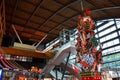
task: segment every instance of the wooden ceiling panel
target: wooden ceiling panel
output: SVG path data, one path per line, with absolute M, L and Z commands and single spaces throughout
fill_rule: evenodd
M 91 9 L 89 10 L 95 9 L 95 5 L 90 1 L 83 0 L 85 1 L 83 1 L 84 5 L 83 3 L 84 11 L 87 9 Z M 80 8 L 82 11 L 81 7 Z
M 46 43 L 50 42 L 52 38 L 53 41 L 56 37 L 57 37 L 59 36 L 55 36 L 51 35 L 51 36 L 46 37 L 48 38 L 44 38 L 46 39 L 42 42 Z
M 82 12 L 80 4 L 80 2 L 79 2 L 75 4 L 70 6 L 72 8 L 76 10 L 77 12 L 78 10 L 80 14 Z
M 22 0 L 18 0 L 18 8 L 20 8 L 24 10 L 32 13 L 34 10 L 36 6 L 33 5 L 26 2 Z
M 58 25 L 57 24 L 57 23 L 51 21 L 50 20 L 47 24 L 48 27 L 52 28 Z
M 60 27 L 59 30 L 57 29 L 54 31 L 50 33 L 58 35 L 59 38 L 59 32 L 62 31 L 60 30 L 64 28 L 62 27 Z
M 22 24 L 25 24 L 26 21 L 19 18 L 14 17 L 13 21 L 14 19 L 14 22 Z
M 105 10 L 105 12 L 107 12 L 109 16 L 107 17 L 109 18 L 113 17 L 115 17 L 113 18 L 118 17 L 116 16 L 120 14 L 120 9 L 112 9 L 108 10 Z M 115 14 L 115 12 L 116 12 L 116 13 Z
M 45 30 L 43 31 L 48 32 L 52 29 L 51 28 L 45 25 L 41 28 L 39 29 L 41 30 Z
M 21 35 L 21 36 L 29 38 L 33 35 L 31 34 L 22 32 Z
M 71 19 L 74 20 L 77 24 L 78 20 L 78 16 L 80 15 L 78 15 L 75 17 Z
M 16 16 L 18 16 L 22 18 L 27 20 L 29 17 L 31 15 L 24 12 L 19 11 L 21 10 L 16 10 L 15 15 Z
M 69 27 L 62 25 L 60 27 L 56 29 L 56 31 L 60 31 L 65 28 L 65 29 L 69 29 L 67 28 Z
M 69 8 L 67 8 L 65 9 L 59 13 L 63 15 L 66 17 L 71 17 L 76 14 L 77 14 L 77 12 Z
M 6 20 L 9 24 L 11 22 L 12 16 L 8 15 L 6 15 Z M 10 22 L 9 23 L 9 21 L 10 21 Z
M 94 18 L 99 17 L 105 16 L 108 14 L 101 12 L 103 11 L 99 11 L 91 13 L 91 18 L 92 18 L 96 19 Z
M 120 1 L 118 0 L 108 0 L 117 6 L 120 6 Z
M 41 24 L 42 23 L 46 20 L 37 16 L 33 16 L 31 19 L 31 21 L 34 21 Z
M 40 36 L 34 35 L 30 37 L 33 39 L 41 40 L 43 38 Z
M 95 6 L 93 7 L 100 8 L 108 6 L 114 6 L 114 4 L 107 0 L 102 0 L 96 1 L 92 0 L 87 2 L 90 4 L 93 4 Z
M 55 0 L 46 0 L 42 6 L 52 11 L 56 11 L 62 7 L 62 5 L 58 3 L 55 2 Z M 46 5 L 47 5 L 47 6 L 46 7 Z
M 24 27 L 22 27 L 18 25 L 14 25 L 14 26 L 17 32 L 18 31 L 23 31 Z
M 49 11 L 44 9 L 40 8 L 36 14 L 45 18 L 47 18 L 51 16 L 52 14 L 53 13 Z
M 76 25 L 77 24 L 72 24 L 69 22 L 68 22 L 64 24 L 68 26 L 65 27 L 75 27 Z
M 43 0 L 18 0 L 18 3 L 16 8 L 15 8 L 17 0 L 5 0 L 6 4 L 5 6 L 6 8 L 6 15 L 7 27 L 8 25 L 9 27 L 12 22 L 16 24 L 23 25 L 22 27 L 15 26 L 17 31 L 22 34 L 21 39 L 28 39 L 28 42 L 30 42 L 30 40 L 36 42 L 40 41 L 45 35 L 46 32 L 46 34 L 50 33 L 49 34 L 42 43 L 45 43 L 50 41 L 57 37 L 56 34 L 59 35 L 59 31 L 60 31 L 64 28 L 66 28 L 71 29 L 76 27 L 77 26 L 78 16 L 79 15 L 85 11 L 85 9 L 89 9 L 93 12 L 91 12 L 91 16 L 93 20 L 99 20 L 109 18 L 119 18 L 120 16 L 120 1 L 118 0 L 83 0 L 83 6 L 84 10 L 82 11 L 80 3 L 81 3 L 81 0 L 44 0 L 39 9 L 34 13 L 33 12 L 36 8 Z M 7 29 L 8 32 L 10 27 L 5 29 Z M 35 29 L 33 31 L 29 29 Z M 10 28 L 11 31 L 13 29 L 11 28 Z M 30 38 L 30 34 L 32 35 Z M 40 32 L 43 31 L 44 33 Z M 13 17 L 13 21 L 12 19 Z M 27 27 L 28 29 L 26 29 Z M 52 33 L 51 31 L 52 29 Z M 118 9 L 115 9 L 116 8 Z M 105 10 L 102 10 L 103 9 Z M 55 28 L 56 27 L 58 28 Z
M 101 17 L 102 20 L 104 16 L 105 18 L 106 14 L 105 14 L 100 11 L 101 12 L 97 11 L 99 12 L 92 13 L 91 17 L 93 20 L 94 21 L 98 18 L 99 21 Z M 98 13 L 99 13 L 99 14 L 98 15 Z
M 71 25 L 77 24 L 77 22 L 70 20 L 65 23 L 65 24 L 70 26 Z
M 24 28 L 24 32 L 30 33 L 34 33 L 35 31 L 35 30 L 27 28 Z
M 14 5 L 15 7 L 16 0 L 11 0 L 7 1 L 9 0 L 3 0 L 5 1 L 5 5 Z
M 64 21 L 66 18 L 58 15 L 57 15 L 51 20 L 53 20 L 59 23 Z
M 28 26 L 30 26 L 34 28 L 38 28 L 40 25 L 30 21 L 29 23 L 28 21 Z
M 7 8 L 6 6 L 6 14 L 11 14 L 12 16 L 13 12 L 13 9 L 11 7 Z M 8 9 L 8 10 L 7 11 L 7 9 Z
M 120 9 L 110 9 L 110 10 L 103 10 L 111 15 L 111 14 L 117 14 L 120 13 Z M 117 12 L 116 11 L 117 11 Z M 115 13 L 116 12 L 116 13 Z
M 25 0 L 32 4 L 37 5 L 43 0 Z
M 64 5 L 68 4 L 73 1 L 75 0 L 57 0 L 57 2 L 62 3 Z
M 42 32 L 38 31 L 37 31 L 33 34 L 40 36 L 45 36 L 46 34 Z
M 90 0 L 92 1 L 87 1 L 87 3 L 92 5 L 93 6 L 95 7 L 90 9 L 93 10 L 94 10 L 97 9 L 95 10 L 107 7 L 115 6 L 112 2 L 105 0 L 100 0 L 96 2 L 97 1 Z M 87 7 L 84 9 L 88 8 L 90 7 Z

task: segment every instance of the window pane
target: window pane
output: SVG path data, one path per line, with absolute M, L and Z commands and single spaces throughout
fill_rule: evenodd
M 107 49 L 105 50 L 103 50 L 102 55 L 106 55 L 108 51 Z
M 96 38 L 98 38 L 98 35 L 95 35 Z
M 116 31 L 115 33 L 111 34 L 112 37 L 117 37 L 118 35 Z
M 119 34 L 120 36 L 120 32 L 119 30 Z
M 106 37 L 104 37 L 100 39 L 100 41 L 101 43 L 105 41 L 106 41 Z
M 113 18 L 109 23 L 105 24 L 105 25 L 98 28 L 99 29 L 97 30 L 102 32 L 98 33 L 99 34 L 98 38 L 100 41 L 102 44 L 103 42 L 103 49 L 106 49 L 104 50 L 103 50 L 102 55 L 112 54 L 113 54 L 113 55 L 108 56 L 104 57 L 106 56 L 103 56 L 103 61 L 109 62 L 111 63 L 107 63 L 102 66 L 104 67 L 108 67 L 115 68 L 120 67 L 120 65 L 117 64 L 120 64 L 120 63 L 118 60 L 117 62 L 116 60 L 120 59 L 120 53 L 116 53 L 118 54 L 115 53 L 118 52 L 120 51 L 120 45 L 114 46 L 115 45 L 120 43 L 119 40 L 117 31 L 116 30 L 116 26 L 115 25 L 110 27 L 111 28 L 107 28 L 107 29 L 103 31 L 102 30 L 111 25 L 115 23 L 114 22 L 113 20 L 112 22 Z M 118 19 L 115 20 L 119 20 L 119 21 L 116 21 L 118 29 L 119 27 L 120 29 L 120 19 L 119 17 Z M 115 31 L 117 32 L 115 32 L 111 34 L 111 32 L 112 32 Z M 113 53 L 117 54 L 115 56 Z M 112 61 L 116 61 L 116 62 L 110 62 Z M 103 22 L 106 21 L 108 20 L 104 20 Z M 120 32 L 119 30 L 119 34 L 120 36 Z M 103 38 L 99 38 L 100 37 L 102 37 Z M 105 37 L 103 37 L 101 36 L 104 36 Z M 102 25 L 102 21 L 101 23 Z M 98 24 L 100 25 L 100 23 Z M 106 35 L 107 33 L 108 35 Z M 107 36 L 105 36 L 103 35 L 105 35 Z M 111 48 L 108 48 L 109 47 Z
M 103 48 L 105 48 L 111 46 L 112 46 L 119 43 L 119 39 L 114 39 L 116 40 L 113 40 L 103 44 Z
M 103 43 L 103 49 L 109 46 L 107 44 L 106 42 L 104 45 Z
M 119 39 L 115 39 L 113 42 L 115 43 L 113 44 L 118 44 L 119 43 Z
M 116 52 L 120 51 L 120 45 L 118 46 L 115 47 Z
M 107 29 L 104 31 L 99 33 L 99 35 L 100 37 L 106 34 L 111 32 L 111 29 Z
M 111 30 L 111 32 L 117 29 L 116 28 L 115 26 L 114 26 L 110 28 Z
M 120 18 L 116 18 L 115 20 L 120 20 Z
M 115 33 L 108 35 L 100 39 L 100 42 L 103 42 L 109 40 L 118 36 L 116 31 Z
M 96 33 L 97 31 L 95 28 L 94 32 Z
M 103 23 L 103 21 L 99 21 L 98 23 L 97 21 L 97 26 L 98 26 Z
M 115 21 L 110 21 L 110 22 L 104 25 L 99 28 L 98 27 L 98 31 L 100 31 L 109 26 L 115 23 L 113 22 Z
M 108 50 L 108 54 L 109 54 L 115 50 L 114 48 L 109 48 Z
M 117 27 L 120 28 L 120 21 L 116 21 Z

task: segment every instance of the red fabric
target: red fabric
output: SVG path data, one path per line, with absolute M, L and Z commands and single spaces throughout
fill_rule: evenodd
M 2 54 L 2 51 L 0 49 L 0 54 Z
M 98 53 L 97 56 L 98 60 L 99 58 L 100 60 L 102 53 Z
M 87 70 L 89 66 L 85 61 L 84 61 L 80 61 L 80 65 L 81 63 Z
M 79 72 L 78 68 L 74 65 L 72 65 L 73 70 L 77 73 Z
M 79 21 L 80 20 L 83 19 L 82 16 L 78 16 Z
M 86 12 L 86 16 L 89 16 L 91 13 L 92 12 L 88 9 L 87 8 L 85 14 Z
M 97 62 L 96 59 L 93 63 L 92 68 L 94 71 L 97 66 Z
M 77 27 L 78 29 L 79 30 L 82 28 L 80 24 L 79 23 Z
M 97 71 L 96 73 L 96 77 L 99 77 L 99 73 Z
M 80 46 L 81 46 L 81 41 L 77 40 L 77 45 Z
M 92 52 L 95 53 L 97 52 L 97 49 L 96 48 L 92 48 Z

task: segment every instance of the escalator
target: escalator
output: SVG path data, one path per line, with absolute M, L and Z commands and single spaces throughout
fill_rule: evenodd
M 70 53 L 76 53 L 75 45 L 73 44 L 72 43 L 71 41 L 67 43 L 60 47 L 56 48 L 57 52 L 58 51 L 54 57 L 48 61 L 47 65 L 44 67 L 43 72 L 47 74 L 51 72 L 50 71 L 56 66 L 54 65 L 59 65 L 68 55 Z
M 57 74 L 56 76 L 56 71 L 52 70 L 51 69 L 50 73 L 53 77 L 57 79 L 61 79 L 62 77 L 62 73 L 58 71 L 57 70 Z
M 67 63 L 64 61 L 60 64 L 64 67 L 66 67 L 66 71 L 68 71 L 70 75 L 74 75 L 77 79 L 81 80 L 81 76 L 79 72 L 78 74 L 73 68 L 73 65 L 70 63 L 67 64 L 67 67 L 65 64 Z M 61 79 L 63 74 L 57 70 L 57 79 Z M 50 73 L 52 76 L 56 78 L 56 71 L 52 70 L 51 69 Z M 64 75 L 65 77 L 65 74 Z
M 45 74 L 49 74 L 49 73 L 54 77 L 56 78 L 56 72 L 53 70 L 56 65 L 60 65 L 61 62 L 65 67 L 65 63 L 64 59 L 69 56 L 67 55 L 70 53 L 75 54 L 76 52 L 75 46 L 74 43 L 71 42 L 71 41 L 67 43 L 62 46 L 55 49 L 56 51 L 57 49 L 57 52 L 55 56 L 53 57 L 55 58 L 50 59 L 47 64 L 44 68 L 43 71 Z M 80 74 L 75 72 L 72 67 L 72 65 L 68 63 L 67 68 L 66 68 L 68 72 L 69 70 L 70 74 L 74 75 L 76 77 L 80 80 L 81 78 Z M 57 78 L 60 79 L 61 79 L 63 74 L 61 72 L 57 71 Z
M 73 65 L 68 62 L 67 67 L 66 65 L 67 69 L 66 67 L 67 71 L 69 71 L 70 74 L 73 75 L 80 80 L 81 80 L 81 76 L 80 73 L 75 72 L 74 68 L 73 70 Z M 65 63 L 67 62 L 63 61 L 62 64 L 63 65 L 65 66 Z

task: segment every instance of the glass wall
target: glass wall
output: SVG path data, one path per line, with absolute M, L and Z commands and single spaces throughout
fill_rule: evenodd
M 102 52 L 103 58 L 103 68 L 120 68 L 120 20 L 119 18 L 117 19 L 110 19 L 98 21 L 96 23 L 97 26 L 95 32 L 97 36 L 98 41 L 103 44 L 103 54 Z

